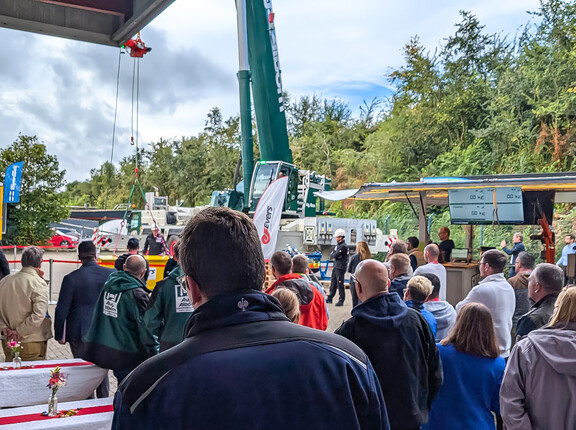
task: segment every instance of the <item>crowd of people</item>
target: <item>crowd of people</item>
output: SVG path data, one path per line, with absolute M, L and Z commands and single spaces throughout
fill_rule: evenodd
M 479 262 L 480 281 L 456 307 L 446 301 L 446 270 L 442 263 L 450 260 L 454 244 L 446 226 L 439 231 L 440 244 L 429 243 L 422 250 L 417 237 L 394 241 L 384 263 L 373 259 L 366 242 L 360 242 L 351 256 L 343 231 L 337 230 L 332 281 L 328 295 L 310 275 L 306 256 L 275 252 L 269 263 L 274 280 L 264 292 L 265 264 L 256 230 L 248 216 L 225 208 L 206 208 L 189 222 L 174 250 L 174 265 L 150 295 L 145 286 L 147 264 L 136 248 L 128 251 L 115 271 L 98 266 L 95 246 L 83 241 L 77 249 L 82 266 L 64 278 L 54 319 L 55 340 L 69 344 L 73 354 L 112 371 L 120 383 L 114 399 L 114 429 L 158 428 L 214 428 L 494 429 L 502 423 L 509 429 L 576 429 L 576 289 L 567 284 L 563 257 L 576 252 L 572 235 L 558 264 L 535 264 L 535 258 L 522 247 L 522 235 L 513 235 L 514 248 L 484 251 Z M 4 353 L 9 357 L 8 340 L 22 341 L 24 360 L 44 359 L 47 339 L 52 337 L 45 283 L 40 270 L 43 250 L 31 246 L 22 253 L 22 270 L 0 280 L 0 324 Z M 349 271 L 353 305 L 351 316 L 333 333 L 327 332 L 330 305 L 338 292 L 337 306 L 345 303 L 344 277 Z M 110 395 L 107 378 L 95 393 L 101 398 Z M 510 254 L 515 270 L 508 279 L 504 277 Z

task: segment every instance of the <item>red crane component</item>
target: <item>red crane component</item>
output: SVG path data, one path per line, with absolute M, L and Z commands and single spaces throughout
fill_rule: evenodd
M 146 46 L 142 40 L 141 40 L 139 35 L 134 39 L 129 39 L 124 45 L 124 47 L 129 49 L 129 53 L 131 57 L 142 58 L 144 55 L 152 50 L 152 48 Z
M 539 235 L 531 236 L 531 240 L 532 239 L 540 240 L 545 246 L 545 250 L 546 262 L 553 264 L 555 263 L 555 242 L 554 233 L 551 231 L 550 226 L 545 215 L 543 213 L 541 218 L 538 221 L 538 222 L 542 228 L 542 231 Z

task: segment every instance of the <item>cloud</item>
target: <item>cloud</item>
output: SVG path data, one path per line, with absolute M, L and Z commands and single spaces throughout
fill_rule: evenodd
M 414 0 L 392 3 L 379 0 L 368 0 L 352 3 L 348 0 L 275 0 L 276 26 L 283 85 L 292 98 L 315 94 L 322 97 L 343 99 L 355 112 L 362 101 L 388 97 L 391 90 L 386 74 L 403 64 L 402 47 L 413 35 L 419 35 L 423 45 L 432 50 L 454 31 L 454 24 L 460 21 L 459 9 L 469 10 L 477 15 L 487 31 L 512 33 L 531 18 L 523 12 L 539 8 L 538 0 L 477 0 L 440 0 L 433 2 Z M 0 148 L 11 144 L 20 133 L 36 136 L 46 144 L 50 153 L 57 155 L 69 181 L 88 178 L 90 170 L 109 160 L 112 147 L 119 49 L 1 28 L 3 47 L 0 51 Z M 213 107 L 220 107 L 224 117 L 237 115 L 239 108 L 236 74 L 238 63 L 235 6 L 228 0 L 213 0 L 209 2 L 177 1 L 141 32 L 141 37 L 152 50 L 140 62 L 139 124 L 137 136 L 140 146 L 164 138 L 190 136 L 202 131 L 207 112 Z M 132 129 L 132 80 L 133 60 L 123 53 L 121 63 L 114 162 L 134 152 L 130 139 Z

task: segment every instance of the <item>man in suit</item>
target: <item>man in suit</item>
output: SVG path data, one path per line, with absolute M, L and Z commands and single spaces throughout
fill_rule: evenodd
M 80 358 L 84 345 L 83 339 L 89 329 L 92 319 L 93 310 L 104 284 L 111 273 L 116 272 L 112 269 L 98 266 L 95 246 L 90 240 L 79 243 L 78 250 L 78 256 L 82 263 L 81 267 L 64 277 L 61 288 L 55 314 L 55 336 L 60 344 L 69 343 L 74 358 Z M 108 397 L 109 393 L 109 382 L 107 376 L 97 390 L 97 398 Z

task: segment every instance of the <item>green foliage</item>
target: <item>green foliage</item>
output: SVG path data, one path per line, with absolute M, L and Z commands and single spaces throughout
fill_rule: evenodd
M 416 181 L 425 176 L 453 176 L 576 170 L 576 0 L 542 0 L 539 10 L 533 13 L 538 17 L 537 24 L 526 25 L 515 39 L 509 41 L 498 34 L 490 34 L 473 14 L 464 10 L 452 33 L 436 48 L 425 47 L 417 37 L 410 39 L 403 48 L 404 64 L 386 75 L 395 92 L 385 105 L 377 98 L 364 103 L 357 118 L 349 105 L 340 100 L 325 100 L 315 95 L 302 97 L 286 103 L 289 138 L 295 164 L 300 168 L 314 171 L 332 178 L 335 189 L 358 187 L 365 182 Z M 187 207 L 207 203 L 213 190 L 232 188 L 240 153 L 238 117 L 223 119 L 218 107 L 208 113 L 204 131 L 195 136 L 155 142 L 138 155 L 139 177 L 145 191 L 155 186 L 174 203 L 182 199 Z M 106 163 L 91 172 L 91 179 L 85 183 L 70 183 L 65 194 L 70 203 L 107 207 L 126 201 L 134 179 L 135 155 L 122 160 L 119 167 Z M 360 202 L 351 207 L 346 202 L 328 203 L 328 210 L 343 216 L 378 218 L 380 228 L 396 228 L 402 238 L 417 234 L 417 217 L 408 205 L 376 202 Z M 493 245 L 512 234 L 513 227 L 486 226 L 476 238 L 475 246 L 479 244 L 481 235 L 486 245 Z M 438 228 L 450 222 L 446 209 L 434 208 L 431 229 L 434 240 Z M 461 227 L 453 226 L 453 237 L 458 247 L 463 245 L 464 233 Z M 137 194 L 133 200 L 139 207 L 141 198 Z
M 25 244 L 34 244 L 49 239 L 52 234 L 48 224 L 65 219 L 69 213 L 66 207 L 64 197 L 58 192 L 64 183 L 65 170 L 59 170 L 59 164 L 55 156 L 48 154 L 44 144 L 39 143 L 36 136 L 19 135 L 12 145 L 0 151 L 0 172 L 4 173 L 7 167 L 14 162 L 24 161 L 20 199 L 20 203 L 8 205 L 8 218 L 7 233 L 4 240 L 8 243 Z

